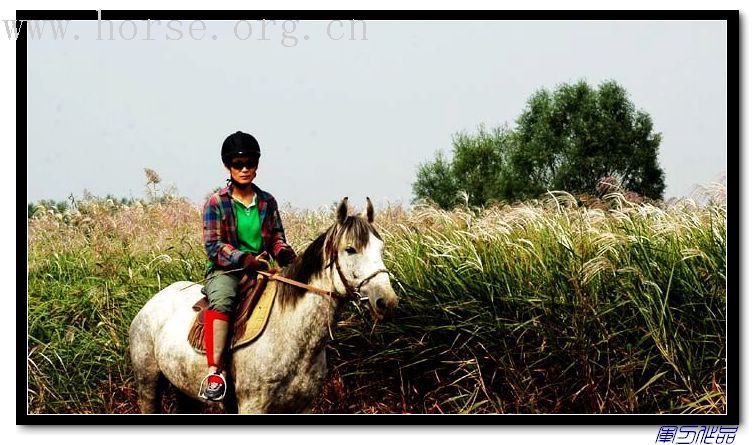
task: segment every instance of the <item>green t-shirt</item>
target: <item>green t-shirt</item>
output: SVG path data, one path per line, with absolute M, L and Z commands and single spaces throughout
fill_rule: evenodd
M 239 250 L 257 255 L 262 252 L 262 239 L 261 222 L 257 205 L 257 197 L 255 195 L 252 203 L 247 207 L 235 198 L 233 200 L 233 207 L 236 218 L 237 226 L 237 234 L 239 242 Z

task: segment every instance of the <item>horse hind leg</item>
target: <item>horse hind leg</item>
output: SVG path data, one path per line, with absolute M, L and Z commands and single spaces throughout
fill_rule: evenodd
M 134 366 L 136 387 L 140 412 L 144 414 L 155 414 L 161 412 L 161 404 L 162 394 L 166 384 L 165 379 L 157 366 L 145 366 Z
M 134 372 L 139 408 L 142 414 L 152 414 L 161 412 L 161 397 L 163 389 L 165 385 L 165 380 L 161 372 L 154 354 L 153 341 L 149 338 L 145 338 L 143 333 L 135 332 L 132 325 L 130 336 L 130 351 L 132 366 Z
M 168 381 L 161 372 L 157 377 L 157 378 L 150 381 L 149 386 L 145 386 L 145 391 L 139 395 L 139 404 L 141 412 L 147 414 L 159 414 L 167 411 L 165 409 L 165 404 L 164 395 L 169 385 Z
M 135 381 L 136 385 L 139 409 L 142 414 L 153 414 L 161 412 L 161 400 L 166 381 L 162 374 L 159 370 L 153 369 L 148 370 L 135 368 Z

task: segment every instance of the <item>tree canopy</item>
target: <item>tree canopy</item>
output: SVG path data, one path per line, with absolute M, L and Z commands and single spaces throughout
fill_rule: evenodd
M 492 200 L 512 201 L 534 198 L 550 190 L 561 190 L 576 194 L 595 194 L 597 185 L 603 178 L 610 177 L 622 188 L 652 199 L 661 199 L 665 188 L 664 176 L 657 159 L 662 135 L 653 130 L 652 120 L 647 112 L 637 110 L 623 87 L 614 81 L 604 82 L 595 89 L 583 81 L 572 84 L 562 84 L 554 90 L 540 89 L 530 97 L 514 128 L 499 127 L 487 132 L 482 126 L 476 135 L 457 133 L 453 138 L 453 158 L 447 162 L 438 151 L 434 160 L 419 167 L 416 181 L 413 186 L 416 199 L 431 199 L 445 209 L 454 205 L 459 192 L 466 192 L 471 205 L 482 205 Z

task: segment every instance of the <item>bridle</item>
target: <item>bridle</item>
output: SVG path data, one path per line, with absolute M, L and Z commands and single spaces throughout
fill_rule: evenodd
M 365 278 L 355 287 L 349 283 L 341 269 L 340 264 L 338 261 L 337 253 L 332 254 L 335 258 L 331 263 L 330 268 L 334 262 L 340 279 L 346 291 L 346 295 L 342 298 L 358 301 L 363 301 L 369 297 L 363 297 L 360 292 L 362 286 L 378 275 L 382 273 L 390 274 L 387 269 L 379 269 L 374 272 Z
M 362 287 L 368 282 L 376 276 L 382 273 L 389 273 L 388 269 L 379 269 L 375 271 L 362 280 L 356 287 L 352 285 L 346 277 L 341 268 L 338 258 L 338 249 L 334 246 L 330 249 L 330 255 L 329 262 L 326 266 L 326 268 L 330 268 L 334 265 L 341 281 L 346 291 L 345 295 L 339 293 L 334 290 L 332 292 L 344 299 L 352 300 L 356 302 L 366 301 L 367 297 L 362 296 L 360 292 Z M 342 234 L 343 228 L 334 232 L 332 240 L 339 240 Z
M 365 301 L 369 297 L 363 297 L 360 291 L 362 287 L 379 274 L 384 273 L 391 274 L 388 270 L 384 268 L 375 271 L 359 282 L 355 287 L 349 282 L 342 270 L 338 259 L 337 250 L 333 248 L 327 268 L 331 268 L 335 265 L 336 270 L 343 285 L 346 291 L 345 295 L 339 292 L 334 289 L 329 291 L 290 279 L 277 274 L 273 274 L 263 271 L 257 271 L 257 273 L 267 277 L 270 279 L 291 285 L 329 297 L 341 300 L 351 300 L 357 302 Z
M 353 301 L 357 304 L 368 299 L 360 293 L 362 287 L 379 274 L 384 273 L 391 274 L 388 270 L 384 268 L 375 271 L 365 278 L 356 286 L 351 285 L 342 270 L 338 260 L 337 249 L 332 249 L 329 262 L 325 269 L 330 268 L 334 265 L 347 294 L 342 294 L 334 289 L 329 291 L 279 275 L 278 272 L 273 273 L 258 270 L 256 273 L 269 279 L 277 281 L 307 290 L 321 295 L 339 300 L 349 300 Z M 225 273 L 230 273 L 245 270 L 242 268 L 225 271 Z M 199 283 L 193 283 L 180 290 L 184 290 Z

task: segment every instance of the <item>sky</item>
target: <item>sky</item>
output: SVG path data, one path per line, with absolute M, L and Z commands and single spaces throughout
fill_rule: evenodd
M 109 39 L 110 22 L 98 22 L 70 22 L 65 39 L 48 37 L 28 41 L 27 74 L 27 202 L 80 196 L 85 189 L 97 196 L 146 197 L 144 168 L 154 169 L 162 177 L 162 185 L 199 204 L 229 176 L 220 161 L 220 147 L 226 136 L 238 130 L 253 134 L 261 144 L 262 154 L 256 184 L 276 197 L 280 205 L 314 209 L 328 207 L 346 195 L 356 206 L 368 196 L 379 206 L 410 203 L 417 167 L 439 150 L 450 156 L 454 133 L 476 131 L 478 126 L 514 125 L 534 91 L 584 79 L 594 86 L 612 78 L 625 87 L 636 107 L 651 114 L 655 130 L 663 134 L 658 159 L 666 174 L 666 198 L 690 196 L 698 186 L 722 181 L 726 174 L 726 23 L 706 21 L 471 21 L 373 21 L 355 24 L 354 40 L 350 38 L 350 23 L 321 21 L 267 23 L 263 33 L 262 22 L 205 21 L 206 30 L 189 35 L 190 22 L 154 24 L 113 22 L 113 40 Z

